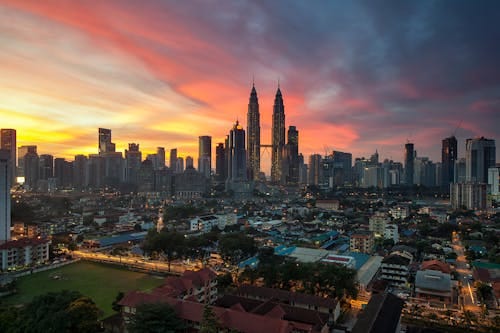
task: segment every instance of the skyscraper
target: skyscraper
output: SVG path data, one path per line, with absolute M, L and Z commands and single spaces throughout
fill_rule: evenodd
M 223 143 L 218 143 L 216 147 L 216 164 L 215 175 L 215 179 L 219 182 L 225 181 L 227 177 L 226 172 L 227 167 L 226 154 L 225 155 L 226 150 Z
M 194 160 L 191 156 L 187 156 L 185 160 L 185 168 L 188 169 L 194 169 Z
M 249 175 L 250 179 L 258 179 L 260 171 L 260 117 L 258 99 L 256 90 L 253 84 L 251 92 L 248 106 L 247 119 L 247 163 L 249 171 Z
M 298 151 L 299 133 L 295 126 L 289 126 L 288 133 L 287 132 L 288 142 L 286 148 L 286 160 L 287 158 L 286 164 L 287 168 L 286 173 L 286 178 L 287 176 L 286 182 L 292 184 L 298 184 L 299 178 L 299 155 Z
M 82 189 L 88 186 L 89 181 L 88 158 L 84 155 L 76 155 L 74 159 L 73 166 L 73 186 L 77 189 Z
M 409 186 L 413 185 L 414 171 L 414 160 L 415 156 L 414 151 L 414 147 L 413 143 L 408 142 L 405 146 L 405 167 L 404 171 L 405 177 L 405 183 L 408 187 Z
M 49 178 L 53 178 L 54 172 L 54 159 L 52 155 L 46 154 L 42 154 L 39 158 L 39 178 L 42 180 L 48 180 Z
M 321 176 L 322 167 L 321 169 L 321 164 L 322 158 L 320 154 L 314 154 L 309 156 L 309 174 L 308 185 L 318 185 L 322 175 Z
M 174 173 L 176 171 L 177 159 L 177 149 L 175 148 L 170 150 L 169 166 Z
M 455 136 L 451 136 L 442 140 L 442 185 L 444 188 L 448 188 L 450 183 L 452 183 L 454 179 L 455 169 L 455 163 L 457 159 L 457 141 Z
M 11 200 L 10 195 L 11 167 L 12 165 L 10 159 L 11 155 L 11 151 L 9 150 L 0 149 L 0 244 L 4 243 L 10 240 L 11 214 Z
M 157 153 L 156 153 L 158 157 L 158 168 L 161 169 L 165 168 L 165 161 L 166 163 L 165 156 L 165 148 L 163 147 L 157 147 Z
M 230 131 L 228 145 L 229 143 L 228 170 L 228 181 L 232 183 L 246 181 L 247 179 L 247 173 L 245 141 L 245 132 L 242 126 L 240 126 L 238 120 Z
M 285 120 L 284 105 L 282 95 L 279 86 L 278 87 L 275 98 L 273 110 L 272 121 L 272 154 L 271 177 L 272 182 L 280 183 L 284 183 L 283 174 L 283 159 L 285 143 Z
M 126 169 L 126 173 L 125 177 L 126 181 L 132 184 L 138 184 L 138 174 L 141 167 L 142 159 L 142 152 L 140 151 L 139 144 L 133 143 L 128 144 L 129 149 L 125 151 Z
M 488 168 L 495 166 L 496 160 L 496 151 L 495 140 L 482 137 L 481 138 L 467 139 L 466 142 L 466 181 L 471 182 L 487 183 L 488 172 Z
M 198 167 L 198 171 L 206 177 L 206 178 L 210 178 L 211 172 L 211 136 L 199 136 L 199 150 Z
M 16 182 L 17 171 L 16 167 L 17 157 L 16 158 L 17 152 L 16 133 L 16 129 L 1 129 L 0 134 L 0 149 L 6 150 L 10 152 L 11 174 L 11 185 L 15 184 Z
M 115 145 L 113 142 L 112 144 L 111 129 L 99 128 L 98 131 L 98 142 L 99 154 L 109 153 L 111 152 L 115 152 Z
M 35 145 L 29 145 L 27 146 L 20 146 L 18 149 L 18 164 L 17 175 L 21 177 L 25 177 L 25 163 L 24 159 L 25 155 L 29 153 L 33 153 L 37 154 L 37 146 Z

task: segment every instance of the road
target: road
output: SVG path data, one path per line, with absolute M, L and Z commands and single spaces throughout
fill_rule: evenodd
M 176 262 L 171 262 L 170 272 L 168 268 L 168 264 L 164 261 L 148 260 L 137 258 L 133 258 L 126 256 L 114 256 L 106 253 L 79 251 L 73 251 L 72 255 L 76 257 L 88 260 L 118 264 L 121 265 L 144 270 L 152 272 L 156 272 L 176 274 L 181 275 L 185 270 L 197 268 L 193 265 Z
M 465 258 L 464 248 L 457 233 L 453 232 L 453 249 L 457 255 L 456 265 L 455 263 L 457 273 L 459 273 L 459 280 L 462 286 L 461 291 L 460 297 L 463 301 L 464 309 L 472 311 L 480 311 L 481 309 L 477 304 L 476 292 L 472 282 L 470 278 L 468 278 L 472 276 L 472 272 L 468 265 L 466 257 Z

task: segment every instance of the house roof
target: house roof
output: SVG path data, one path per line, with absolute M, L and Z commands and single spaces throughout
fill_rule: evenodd
M 43 238 L 20 238 L 22 239 L 15 240 L 11 240 L 4 243 L 0 244 L 0 250 L 6 250 L 14 248 L 25 248 L 29 246 L 33 246 L 50 243 L 50 240 Z
M 410 259 L 397 254 L 392 254 L 382 260 L 382 264 L 388 264 L 404 266 L 408 266 L 410 263 L 411 262 Z
M 439 260 L 432 260 L 428 261 L 424 261 L 421 266 L 421 270 L 431 270 L 440 271 L 444 273 L 450 274 L 451 273 L 451 269 L 449 265 Z
M 451 278 L 450 274 L 438 271 L 430 270 L 422 271 L 424 270 L 418 270 L 415 279 L 415 288 L 431 290 L 447 292 L 451 291 Z
M 392 294 L 388 293 L 373 295 L 363 312 L 358 317 L 358 319 L 352 330 L 352 333 L 390 333 L 395 332 L 399 322 L 404 301 Z
M 255 297 L 266 300 L 275 299 L 281 301 L 285 301 L 291 304 L 296 303 L 320 307 L 331 308 L 335 308 L 337 304 L 337 300 L 330 298 L 325 298 L 317 296 L 291 292 L 283 290 L 271 288 L 261 287 L 254 286 L 246 284 L 239 287 L 236 293 L 238 295 L 248 297 Z

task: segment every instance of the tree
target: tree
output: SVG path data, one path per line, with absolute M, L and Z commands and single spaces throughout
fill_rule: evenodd
M 169 231 L 165 229 L 159 233 L 155 230 L 151 230 L 147 235 L 142 247 L 146 253 L 151 253 L 152 251 L 156 251 L 164 254 L 166 258 L 168 265 L 169 272 L 171 268 L 171 262 L 176 259 L 181 257 L 186 252 L 185 239 L 184 235 L 180 234 L 175 231 Z
M 82 333 L 92 333 L 99 330 L 98 318 L 101 312 L 90 298 L 83 296 L 77 291 L 66 291 L 48 293 L 37 297 L 23 309 L 19 317 L 18 324 L 19 332 L 42 333 L 57 333 L 61 332 Z
M 202 333 L 217 333 L 220 326 L 220 325 L 217 318 L 210 305 L 206 304 L 204 308 L 202 319 L 199 332 Z
M 232 233 L 221 236 L 219 242 L 219 249 L 222 256 L 229 259 L 234 263 L 237 263 L 240 259 L 251 256 L 257 253 L 257 247 L 254 239 L 242 233 Z
M 0 332 L 7 333 L 14 333 L 19 332 L 18 329 L 17 323 L 20 313 L 20 312 L 16 307 L 12 306 L 0 306 Z
M 137 307 L 135 315 L 131 318 L 127 328 L 130 333 L 173 333 L 185 330 L 184 324 L 181 319 L 177 317 L 173 308 L 168 303 L 151 303 L 149 304 L 142 304 Z
M 124 292 L 120 291 L 115 298 L 115 299 L 112 303 L 112 309 L 117 312 L 119 312 L 121 307 L 118 303 L 124 296 Z

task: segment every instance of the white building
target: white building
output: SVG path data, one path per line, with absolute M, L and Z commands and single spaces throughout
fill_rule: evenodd
M 488 188 L 487 190 L 488 194 L 494 198 L 499 199 L 500 197 L 500 166 L 495 166 L 497 167 L 490 167 L 488 170 Z
M 50 241 L 46 239 L 36 239 L 25 238 L 18 240 L 12 240 L 0 245 L 0 267 L 3 272 L 13 268 L 29 266 L 33 264 L 40 264 L 49 260 L 49 247 Z
M 410 210 L 408 205 L 398 205 L 394 207 L 393 207 L 389 210 L 389 214 L 395 219 L 404 219 L 409 216 Z
M 206 233 L 211 231 L 214 226 L 222 230 L 228 225 L 232 225 L 236 224 L 237 219 L 236 214 L 226 214 L 224 215 L 210 215 L 198 217 L 191 219 L 190 224 L 190 231 L 195 232 L 199 232 Z
M 376 211 L 376 213 L 369 218 L 369 230 L 373 232 L 375 237 L 377 238 L 384 237 L 386 226 L 389 222 L 390 220 L 385 213 Z
M 387 224 L 384 230 L 384 239 L 391 239 L 395 242 L 393 243 L 396 244 L 399 242 L 399 237 L 398 226 L 395 224 Z

